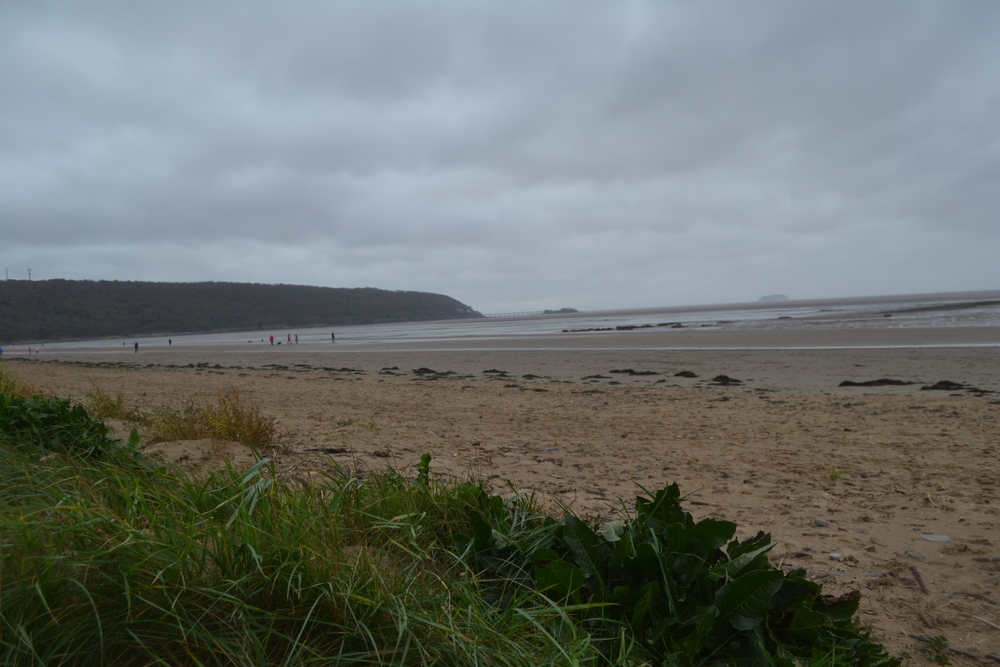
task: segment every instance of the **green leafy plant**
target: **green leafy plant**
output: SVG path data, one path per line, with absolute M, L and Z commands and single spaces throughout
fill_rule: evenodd
M 949 642 L 944 635 L 926 637 L 926 645 L 922 648 L 922 652 L 934 662 L 939 665 L 946 667 L 951 664 L 950 658 L 947 654 L 949 647 Z
M 416 466 L 418 473 L 415 483 L 426 488 L 429 482 L 429 473 L 432 456 L 428 453 L 422 454 L 419 462 Z
M 110 435 L 104 424 L 91 418 L 82 405 L 72 405 L 69 399 L 47 398 L 39 396 L 28 398 L 23 396 L 0 394 L 0 440 L 14 447 L 46 455 L 50 453 L 65 453 L 82 458 L 103 458 L 129 449 L 128 455 L 136 451 Z
M 836 646 L 850 664 L 889 666 L 897 663 L 852 622 L 861 594 L 855 593 L 836 598 L 822 595 L 820 586 L 807 580 L 803 568 L 786 572 L 773 568 L 766 554 L 774 546 L 769 535 L 763 532 L 742 541 L 734 539 L 736 524 L 708 518 L 697 522 L 681 506 L 680 490 L 674 483 L 649 497 L 636 499 L 636 517 L 598 527 L 568 514 L 560 521 L 543 520 L 527 530 L 513 526 L 518 517 L 495 498 L 482 497 L 481 508 L 469 514 L 469 534 L 454 535 L 458 548 L 472 557 L 480 571 L 502 581 L 501 588 L 515 582 L 541 592 L 557 604 L 570 605 L 575 622 L 589 629 L 597 644 L 607 656 L 623 632 L 634 640 L 629 658 L 657 665 L 721 663 L 788 664 L 826 653 Z

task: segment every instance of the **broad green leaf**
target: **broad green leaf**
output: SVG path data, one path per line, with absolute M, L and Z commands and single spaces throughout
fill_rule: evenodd
M 580 569 L 589 577 L 594 577 L 603 586 L 601 571 L 611 553 L 611 547 L 588 526 L 583 521 L 572 515 L 564 516 L 562 535 L 564 540 L 573 552 L 574 560 Z
M 622 534 L 619 540 L 615 543 L 611 561 L 612 565 L 619 568 L 628 569 L 626 563 L 631 559 L 635 558 L 636 554 L 635 546 L 633 540 L 633 535 L 631 530 L 625 530 Z
M 489 551 L 492 546 L 492 528 L 481 513 L 475 509 L 470 512 L 470 521 L 473 531 L 474 550 L 478 553 Z
M 801 631 L 823 626 L 828 624 L 828 619 L 823 615 L 808 609 L 803 608 L 796 611 L 789 626 L 790 630 Z
M 720 612 L 720 618 L 729 621 L 735 629 L 745 631 L 756 627 L 763 620 L 772 597 L 780 588 L 784 573 L 776 570 L 767 571 L 752 571 L 726 584 L 717 591 L 716 599 Z
M 683 647 L 688 655 L 695 655 L 704 648 L 709 637 L 716 620 L 717 608 L 713 605 L 701 607 L 699 612 L 688 621 L 695 626 L 693 631 L 683 640 Z
M 726 551 L 729 555 L 730 559 L 735 559 L 746 553 L 758 550 L 761 547 L 772 543 L 770 534 L 763 531 L 759 531 L 756 535 L 741 541 L 735 540 L 726 546 Z
M 731 579 L 735 577 L 745 568 L 752 563 L 755 559 L 769 551 L 777 544 L 773 542 L 769 542 L 750 551 L 744 551 L 734 558 L 730 553 L 731 559 L 715 567 L 710 573 L 710 577 L 716 580 L 722 578 Z M 759 543 L 755 539 L 755 544 Z
M 855 615 L 858 609 L 860 601 L 860 591 L 853 591 L 844 595 L 838 597 L 826 596 L 819 597 L 813 605 L 812 610 L 822 614 L 835 621 L 847 622 Z
M 545 565 L 550 561 L 561 560 L 561 558 L 557 552 L 548 548 L 538 548 L 531 555 L 531 559 L 532 565 L 536 567 Z
M 755 628 L 746 640 L 731 642 L 726 648 L 724 663 L 727 667 L 778 667 L 777 663 L 764 646 L 759 628 Z
M 636 591 L 635 597 L 637 598 L 632 615 L 632 628 L 635 633 L 642 637 L 645 620 L 650 607 L 656 603 L 660 596 L 660 590 L 658 582 L 652 581 L 638 591 Z
M 794 614 L 787 629 L 783 633 L 787 642 L 803 646 L 815 645 L 819 639 L 821 631 L 828 629 L 829 619 L 817 613 L 805 608 L 799 608 Z
M 652 499 L 636 498 L 636 508 L 638 516 L 643 519 L 655 518 L 667 524 L 680 512 L 680 493 L 678 485 L 674 483 L 658 491 Z
M 671 569 L 676 575 L 679 586 L 679 590 L 684 590 L 694 581 L 698 578 L 699 574 L 706 573 L 706 569 L 705 559 L 699 555 L 687 554 L 673 555 L 670 560 L 671 565 Z
M 628 606 L 632 603 L 633 591 L 627 586 L 616 586 L 613 591 L 611 597 L 616 603 L 622 606 Z
M 585 583 L 585 577 L 583 572 L 572 564 L 562 560 L 556 560 L 535 568 L 535 582 L 537 590 L 547 594 L 550 598 L 563 599 L 574 595 Z
M 482 496 L 480 502 L 482 503 L 483 513 L 493 526 L 501 527 L 507 517 L 507 511 L 504 505 L 503 499 L 499 496 L 485 496 L 485 492 L 478 490 Z
M 669 551 L 675 553 L 687 550 L 689 544 L 696 540 L 699 548 L 710 555 L 729 541 L 735 533 L 737 527 L 735 523 L 706 518 L 689 528 L 681 524 L 672 524 L 666 527 L 665 532 Z
M 769 610 L 774 611 L 782 610 L 794 605 L 795 606 L 811 605 L 812 601 L 820 589 L 819 585 L 801 578 L 793 577 L 791 572 L 785 577 L 779 590 L 772 598 Z
M 637 574 L 642 574 L 651 577 L 657 577 L 661 576 L 661 567 L 660 558 L 653 545 L 648 542 L 643 542 L 635 546 L 635 556 L 627 561 L 626 568 Z
M 601 528 L 601 534 L 607 542 L 616 542 L 620 540 L 622 535 L 625 530 L 625 523 L 619 520 L 616 520 L 605 523 Z

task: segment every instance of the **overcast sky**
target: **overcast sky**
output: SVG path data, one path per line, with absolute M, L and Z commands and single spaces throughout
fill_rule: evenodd
M 772 292 L 807 298 L 1000 288 L 1000 3 L 983 1 L 653 2 L 471 0 L 395 2 L 54 2 L 0 1 L 0 260 L 14 278 L 120 280 L 260 282 L 443 292 L 485 313 L 567 307 L 598 309 L 750 301 Z

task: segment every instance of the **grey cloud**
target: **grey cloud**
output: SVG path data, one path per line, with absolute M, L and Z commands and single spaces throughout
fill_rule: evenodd
M 982 3 L 713 3 L 593 2 L 181 3 L 139 5 L 110 1 L 83 5 L 10 3 L 0 9 L 0 216 L 5 264 L 49 266 L 48 277 L 297 282 L 438 290 L 477 306 L 597 307 L 739 300 L 800 285 L 804 296 L 995 288 L 1000 272 L 982 250 L 1000 246 L 997 112 L 1000 108 L 1000 7 Z M 938 257 L 960 264 L 943 277 L 917 270 Z

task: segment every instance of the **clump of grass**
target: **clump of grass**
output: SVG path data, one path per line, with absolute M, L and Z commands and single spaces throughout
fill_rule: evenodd
M 825 462 L 822 467 L 822 479 L 828 481 L 837 481 L 843 478 L 846 472 L 842 468 L 833 466 Z
M 137 406 L 127 406 L 124 394 L 120 391 L 113 397 L 95 386 L 94 391 L 88 394 L 89 400 L 87 404 L 88 411 L 96 419 L 103 421 L 114 419 L 133 425 L 142 424 L 146 418 Z
M 232 387 L 217 394 L 217 405 L 208 404 L 201 408 L 203 418 L 213 436 L 217 438 L 248 443 L 261 449 L 272 444 L 275 438 L 275 423 L 273 418 L 264 415 L 256 404 L 243 399 L 238 389 Z
M 921 652 L 927 657 L 935 663 L 944 667 L 950 666 L 951 662 L 947 652 L 949 648 L 949 644 L 947 638 L 943 636 L 932 636 L 924 638 L 926 646 L 922 648 Z
M 378 432 L 381 428 L 377 421 L 371 420 L 367 422 L 357 422 L 352 419 L 343 419 L 336 422 L 337 427 L 342 428 L 346 428 L 350 427 L 361 430 L 366 430 L 372 432 Z
M 342 419 L 335 422 L 338 430 L 333 434 L 327 437 L 328 440 L 347 441 L 355 437 L 359 431 L 367 431 L 371 433 L 377 433 L 381 431 L 381 425 L 377 422 L 373 420 L 366 422 L 358 422 L 351 419 Z
M 274 419 L 263 414 L 257 405 L 244 399 L 237 388 L 231 387 L 217 394 L 215 403 L 199 403 L 192 401 L 179 410 L 161 406 L 145 413 L 136 406 L 128 406 L 123 394 L 119 393 L 113 397 L 97 387 L 91 394 L 88 406 L 95 419 L 117 419 L 128 424 L 142 427 L 151 443 L 174 440 L 205 439 L 209 438 L 241 442 L 262 449 L 275 443 L 276 429 Z
M 9 396 L 19 396 L 30 397 L 36 394 L 42 394 L 40 389 L 22 380 L 17 373 L 13 370 L 4 362 L 0 361 L 0 394 L 5 394 Z

